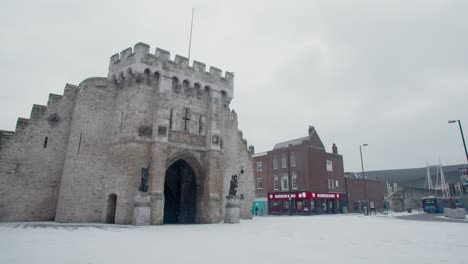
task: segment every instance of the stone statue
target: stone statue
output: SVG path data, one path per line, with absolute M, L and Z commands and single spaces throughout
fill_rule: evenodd
M 149 171 L 151 165 L 152 157 L 148 166 L 149 167 L 143 168 L 141 170 L 141 181 L 139 189 L 140 192 L 146 193 L 148 190 Z
M 237 194 L 238 184 L 238 176 L 236 175 L 232 175 L 230 183 L 229 194 L 230 195 L 235 196 Z

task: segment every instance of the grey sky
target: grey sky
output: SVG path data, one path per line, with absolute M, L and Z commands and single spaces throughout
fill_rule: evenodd
M 309 124 L 314 125 L 329 152 L 334 141 L 344 156 L 345 171 L 360 170 L 359 144 L 369 143 L 364 150 L 365 168 L 371 170 L 415 167 L 438 163 L 439 157 L 443 164 L 465 163 L 464 152 L 457 125 L 446 123 L 450 119 L 462 119 L 468 134 L 468 1 L 195 1 L 68 1 L 3 1 L 0 11 L 0 69 L 2 80 L 0 104 L 0 129 L 14 130 L 17 117 L 28 117 L 32 104 L 46 104 L 49 93 L 62 94 L 65 83 L 78 84 L 89 76 L 106 76 L 109 56 L 141 41 L 150 44 L 153 52 L 156 46 L 168 50 L 173 54 L 187 55 L 191 8 L 195 6 L 195 15 L 192 58 L 235 73 L 235 96 L 231 106 L 237 112 L 244 135 L 258 152 L 269 150 L 278 142 L 305 136 Z

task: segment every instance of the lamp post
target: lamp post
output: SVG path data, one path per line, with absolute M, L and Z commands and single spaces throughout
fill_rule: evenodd
M 368 146 L 368 144 L 364 144 L 360 145 L 360 156 L 361 160 L 362 174 L 364 190 L 364 195 L 365 205 L 367 209 L 367 196 L 366 183 L 364 171 L 363 159 L 362 152 L 362 147 Z
M 288 179 L 288 188 L 289 196 L 288 194 L 289 200 L 289 215 L 292 216 L 292 200 L 291 195 L 292 197 L 291 190 L 291 184 L 292 184 L 291 180 L 291 176 L 290 159 L 290 149 L 292 146 L 292 144 L 289 144 L 288 146 L 287 157 L 287 161 Z
M 463 131 L 460 120 L 449 120 L 448 123 L 453 123 L 458 122 L 459 127 L 463 143 L 465 151 L 465 153 L 467 161 L 468 163 L 468 153 L 465 140 L 464 137 Z

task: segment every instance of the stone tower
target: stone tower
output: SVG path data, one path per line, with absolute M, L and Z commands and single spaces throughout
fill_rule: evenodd
M 133 197 L 138 191 L 141 169 L 149 166 L 150 175 L 149 190 L 151 198 L 151 224 L 176 223 L 215 223 L 223 220 L 225 199 L 231 175 L 239 174 L 239 193 L 241 197 L 241 218 L 251 218 L 250 210 L 254 196 L 254 183 L 251 154 L 238 128 L 237 114 L 228 108 L 233 96 L 233 74 L 211 67 L 207 73 L 205 64 L 195 61 L 191 67 L 187 58 L 177 55 L 170 61 L 170 53 L 157 47 L 154 55 L 147 44 L 139 43 L 112 56 L 107 77 L 94 77 L 84 80 L 79 86 L 67 85 L 63 96 L 50 95 L 47 107 L 34 105 L 30 119 L 18 119 L 16 132 L 0 131 L 0 220 L 6 221 L 55 220 L 61 222 L 104 222 L 126 224 L 132 223 Z

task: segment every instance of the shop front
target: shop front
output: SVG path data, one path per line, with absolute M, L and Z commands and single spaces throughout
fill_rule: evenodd
M 330 193 L 308 192 L 279 192 L 277 193 L 268 193 L 267 197 L 268 199 L 268 210 L 270 215 L 300 215 L 323 214 L 328 214 L 343 213 L 343 207 L 348 203 L 344 200 L 347 195 L 340 193 Z

